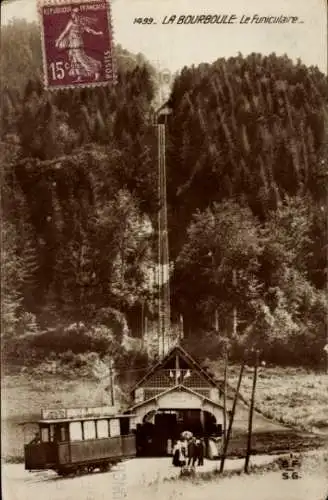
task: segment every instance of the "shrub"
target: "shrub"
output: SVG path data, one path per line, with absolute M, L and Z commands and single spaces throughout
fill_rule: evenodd
M 202 332 L 197 336 L 187 337 L 182 343 L 183 347 L 194 357 L 197 359 L 207 358 L 210 360 L 214 360 L 221 356 L 224 350 L 225 346 L 231 346 L 230 340 L 225 337 L 220 335 L 215 331 L 211 331 L 209 332 Z

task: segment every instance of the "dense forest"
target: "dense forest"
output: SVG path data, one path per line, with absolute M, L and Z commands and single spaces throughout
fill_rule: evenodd
M 186 345 L 193 351 L 195 340 L 205 355 L 220 356 L 220 344 L 229 342 L 233 359 L 238 359 L 246 344 L 261 347 L 268 361 L 319 366 L 324 362 L 326 300 L 326 193 L 328 142 L 328 79 L 317 69 L 294 63 L 285 56 L 250 54 L 182 70 L 175 79 L 168 104 L 172 110 L 167 123 L 168 146 L 167 150 L 169 221 L 169 235 L 172 264 L 172 320 L 183 315 Z M 2 29 L 1 77 L 2 213 L 2 326 L 3 354 L 8 364 L 35 365 L 49 358 L 77 365 L 114 354 L 121 365 L 147 362 L 143 351 L 124 349 L 123 335 L 140 336 L 145 318 L 156 328 L 156 288 L 154 272 L 156 262 L 157 172 L 157 146 L 153 117 L 156 100 L 156 73 L 142 55 L 132 55 L 117 45 L 118 85 L 104 88 L 45 92 L 42 83 L 40 36 L 37 25 L 18 21 Z M 233 328 L 233 312 L 238 320 Z
M 240 56 L 193 68 L 184 68 L 174 83 L 169 104 L 172 109 L 168 125 L 170 142 L 168 150 L 171 247 L 171 254 L 175 261 L 173 280 L 173 306 L 183 313 L 186 333 L 196 330 L 209 333 L 217 310 L 220 336 L 213 336 L 220 342 L 226 336 L 237 354 L 244 345 L 256 344 L 265 351 L 267 358 L 276 362 L 298 362 L 316 364 L 324 358 L 325 326 L 327 307 L 325 289 L 327 277 L 327 237 L 328 95 L 327 78 L 316 68 L 307 68 L 299 62 L 295 64 L 285 56 L 252 54 L 245 58 Z M 237 329 L 232 323 L 237 309 Z M 205 336 L 204 346 L 213 346 L 213 342 L 208 342 Z

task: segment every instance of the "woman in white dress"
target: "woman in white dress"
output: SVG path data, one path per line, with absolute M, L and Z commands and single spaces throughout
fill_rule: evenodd
M 93 76 L 95 81 L 99 79 L 101 66 L 101 62 L 87 55 L 84 49 L 83 33 L 86 32 L 98 36 L 103 34 L 103 32 L 92 29 L 89 25 L 93 20 L 85 17 L 79 16 L 79 8 L 73 8 L 72 10 L 71 17 L 65 28 L 58 38 L 55 43 L 56 47 L 60 49 L 64 49 L 68 50 L 68 54 L 70 65 L 69 75 L 77 78 L 77 81 L 81 81 L 83 77 L 89 78 Z
M 185 465 L 186 461 L 186 454 L 185 447 L 184 443 L 180 440 L 177 440 L 177 441 L 174 446 L 172 451 L 173 457 L 172 462 L 174 466 L 178 466 L 181 467 Z

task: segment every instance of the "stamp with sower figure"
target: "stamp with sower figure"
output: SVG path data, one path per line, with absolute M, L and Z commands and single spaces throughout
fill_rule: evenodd
M 42 32 L 42 42 L 45 86 L 50 89 L 56 89 L 80 87 L 90 87 L 115 83 L 116 79 L 110 11 L 109 0 L 41 0 L 38 6 Z

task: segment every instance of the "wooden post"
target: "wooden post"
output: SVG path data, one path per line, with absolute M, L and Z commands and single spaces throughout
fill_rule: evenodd
M 227 435 L 227 400 L 226 396 L 227 388 L 227 372 L 228 358 L 228 354 L 227 347 L 225 347 L 224 360 L 224 395 L 223 393 L 224 399 L 224 406 L 223 427 L 223 433 L 224 441 L 222 442 L 225 442 Z
M 252 427 L 253 419 L 254 408 L 255 394 L 257 378 L 258 367 L 259 361 L 259 350 L 256 350 L 256 355 L 254 371 L 252 390 L 251 398 L 249 415 L 248 432 L 247 446 L 244 469 L 245 473 L 249 473 L 249 463 L 251 452 Z
M 237 308 L 235 305 L 233 308 L 233 335 L 236 336 L 237 334 Z M 233 281 L 234 293 L 235 293 L 237 285 L 237 274 L 235 269 L 233 269 Z M 234 298 L 236 299 L 236 295 Z
M 230 418 L 229 423 L 226 439 L 224 440 L 224 444 L 222 456 L 221 455 L 220 473 L 222 473 L 224 469 L 224 465 L 227 452 L 230 438 L 231 434 L 234 417 L 240 388 L 241 383 L 244 369 L 245 361 L 243 360 L 240 370 L 239 377 L 235 394 Z

